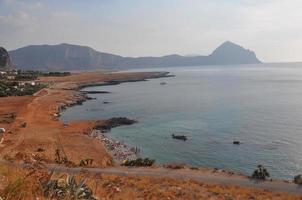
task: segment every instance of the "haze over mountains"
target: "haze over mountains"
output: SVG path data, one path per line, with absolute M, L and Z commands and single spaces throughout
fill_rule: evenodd
M 89 47 L 68 44 L 50 45 L 32 45 L 17 49 L 9 52 L 13 62 L 18 68 L 29 70 L 63 71 L 80 70 L 107 69 L 125 69 L 134 68 L 157 67 L 184 66 L 211 65 L 244 64 L 252 64 L 261 63 L 257 58 L 255 53 L 229 41 L 224 43 L 217 48 L 209 56 L 183 56 L 174 54 L 161 57 L 123 57 L 118 55 L 107 53 L 99 52 Z

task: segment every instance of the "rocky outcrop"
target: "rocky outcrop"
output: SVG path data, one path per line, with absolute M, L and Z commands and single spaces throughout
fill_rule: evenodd
M 302 175 L 301 174 L 294 177 L 294 183 L 297 184 L 302 185 Z
M 256 56 L 256 54 L 252 51 L 244 48 L 236 44 L 229 41 L 225 42 L 213 51 L 213 52 L 209 57 L 208 55 L 209 63 L 214 64 L 218 64 L 222 65 L 229 64 L 254 64 L 261 63 Z
M 12 68 L 12 64 L 11 59 L 9 54 L 6 50 L 5 48 L 1 47 L 0 48 L 0 70 L 10 70 Z
M 124 125 L 131 125 L 137 122 L 138 121 L 130 119 L 123 117 L 115 117 L 117 118 L 112 118 L 105 121 L 105 123 L 103 122 L 102 121 L 99 125 L 98 122 L 94 128 L 103 132 L 107 132 L 111 130 L 111 128 L 112 128 Z

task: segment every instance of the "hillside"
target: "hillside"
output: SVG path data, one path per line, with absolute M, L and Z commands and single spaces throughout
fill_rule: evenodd
M 7 51 L 2 47 L 0 47 L 0 70 L 10 70 L 12 67 L 12 65 L 10 57 Z
M 91 48 L 82 46 L 66 44 L 61 44 L 57 45 L 33 45 L 24 47 L 10 52 L 13 62 L 17 67 L 22 69 L 41 70 L 54 71 L 67 70 L 84 70 L 102 68 L 110 68 L 115 67 L 115 63 L 122 57 L 111 54 L 103 53 L 95 51 Z
M 139 57 L 135 58 L 131 57 L 124 57 L 117 55 L 107 53 L 99 52 L 89 47 L 68 44 L 50 45 L 34 45 L 25 47 L 11 51 L 10 52 L 13 62 L 17 67 L 22 69 L 41 70 L 55 71 L 56 70 L 79 70 L 108 69 L 127 69 L 132 68 L 155 67 L 184 66 L 209 65 L 226 64 L 255 64 L 260 62 L 257 58 L 255 53 L 231 42 L 225 42 L 216 49 L 208 56 L 183 56 L 174 54 L 161 57 Z

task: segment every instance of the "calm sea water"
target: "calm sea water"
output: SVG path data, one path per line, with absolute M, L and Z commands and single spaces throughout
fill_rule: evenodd
M 229 169 L 247 174 L 251 174 L 258 164 L 262 164 L 266 166 L 273 177 L 282 178 L 291 178 L 297 174 L 302 173 L 302 64 L 265 64 L 261 65 L 223 66 L 215 66 L 145 69 L 145 71 L 169 71 L 177 77 L 148 80 L 144 82 L 126 83 L 119 85 L 86 88 L 86 90 L 106 90 L 112 93 L 91 95 L 98 99 L 86 102 L 81 106 L 76 106 L 68 109 L 61 115 L 64 121 L 87 119 L 103 119 L 122 116 L 139 120 L 137 124 L 115 128 L 108 134 L 112 137 L 141 148 L 143 155 L 156 159 L 158 163 L 182 162 L 197 166 Z M 171 133 L 184 132 L 189 136 L 189 140 L 185 142 L 172 139 Z M 238 146 L 232 144 L 233 140 L 239 140 L 243 143 Z M 167 82 L 167 85 L 159 85 L 163 81 Z M 102 103 L 108 100 L 109 104 Z

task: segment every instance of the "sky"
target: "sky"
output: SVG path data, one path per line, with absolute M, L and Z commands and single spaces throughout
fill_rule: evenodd
M 33 44 L 51 44 L 68 43 L 89 46 L 99 51 L 134 57 L 143 56 L 159 56 L 171 54 L 190 55 L 209 55 L 217 46 L 226 41 L 231 41 L 256 52 L 258 59 L 264 62 L 293 62 L 302 61 L 302 0 L 296 0 L 45 0 L 41 1 L 35 0 L 0 0 L 0 45 L 10 50 Z

